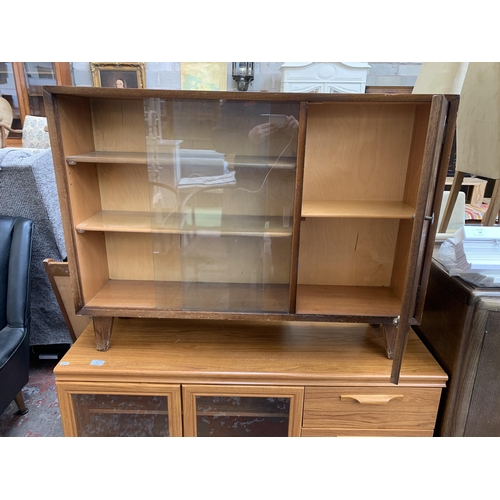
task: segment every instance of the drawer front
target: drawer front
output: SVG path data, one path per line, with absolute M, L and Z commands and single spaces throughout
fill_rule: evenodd
M 371 387 L 363 388 L 357 387 L 323 388 L 314 387 L 305 389 L 305 395 L 303 421 L 303 428 L 331 429 L 342 430 L 363 429 L 367 430 L 380 429 L 390 430 L 403 429 L 425 429 L 430 430 L 434 428 L 441 392 L 440 388 Z
M 327 428 L 323 429 L 313 428 L 303 428 L 301 432 L 301 437 L 433 437 L 433 430 L 417 430 L 401 429 L 397 430 L 377 429 L 370 430 L 364 429 L 331 429 Z

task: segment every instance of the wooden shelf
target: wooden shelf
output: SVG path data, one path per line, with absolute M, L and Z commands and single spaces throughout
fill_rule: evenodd
M 401 301 L 391 289 L 387 287 L 361 286 L 304 285 L 297 285 L 297 301 L 296 310 L 297 314 L 329 315 L 364 316 L 387 317 L 395 317 L 400 314 L 402 305 Z
M 275 157 L 260 156 L 247 156 L 237 155 L 235 156 L 228 156 L 227 159 L 230 167 L 235 169 L 240 168 L 264 168 L 266 169 L 271 167 L 278 170 L 294 170 L 296 167 L 296 159 L 294 158 L 283 157 L 279 158 Z
M 288 304 L 289 285 L 221 283 L 196 283 L 142 281 L 126 280 L 109 280 L 91 300 L 87 301 L 86 308 L 96 311 L 100 309 L 116 308 L 121 310 L 132 309 L 160 310 L 165 309 L 181 312 L 185 310 L 262 313 L 266 310 L 277 311 L 279 304 Z M 375 317 L 389 318 L 399 316 L 401 309 L 401 301 L 389 287 L 370 287 L 315 285 L 298 285 L 296 315 L 335 315 Z M 258 292 L 254 298 L 251 291 L 257 288 Z M 265 293 L 261 295 L 261 287 L 265 287 Z
M 129 410 L 120 408 L 113 409 L 113 408 L 106 409 L 100 408 L 89 408 L 88 410 L 90 414 L 100 414 L 123 415 L 134 415 L 132 416 L 141 415 L 169 415 L 168 411 L 156 410 L 149 410 L 133 409 Z
M 183 310 L 240 312 L 259 313 L 283 309 L 283 304 L 288 305 L 289 293 L 289 285 L 233 283 L 161 282 L 155 281 L 109 280 L 94 297 L 86 302 L 86 308 L 97 311 L 111 309 L 130 310 L 170 310 L 182 312 Z
M 355 200 L 351 201 L 302 201 L 302 217 L 345 218 L 356 218 L 413 219 L 416 209 L 402 202 L 394 201 L 368 201 Z
M 221 236 L 225 235 L 238 236 L 265 237 L 292 237 L 292 227 L 283 227 L 283 217 L 246 216 L 242 215 L 222 216 L 211 213 L 203 213 L 195 215 L 194 218 L 203 219 L 203 225 L 189 224 L 185 223 L 186 214 L 173 213 L 170 217 L 167 213 L 162 216 L 163 222 L 157 222 L 155 213 L 145 212 L 103 211 L 76 225 L 77 232 L 92 231 L 142 233 L 189 234 Z
M 66 162 L 70 165 L 75 165 L 78 163 L 97 163 L 120 164 L 126 164 L 147 165 L 153 156 L 152 153 L 143 152 L 99 151 L 92 151 L 85 153 L 76 155 L 66 156 Z M 166 153 L 162 153 L 158 154 L 154 154 L 155 161 L 163 161 L 168 164 L 172 163 L 172 154 Z
M 273 413 L 251 412 L 247 411 L 243 412 L 238 412 L 214 411 L 212 412 L 199 412 L 197 415 L 198 418 L 207 417 L 225 417 L 248 418 L 289 418 L 289 414 L 285 413 Z
M 101 151 L 92 151 L 82 154 L 67 156 L 65 161 L 70 165 L 74 165 L 78 163 L 97 163 L 128 164 L 135 164 L 146 165 L 153 155 L 153 153 L 143 152 L 102 151 Z M 230 168 L 268 168 L 272 167 L 281 170 L 293 170 L 297 167 L 295 158 L 281 158 L 262 156 L 263 157 L 251 156 L 242 156 L 228 155 L 227 160 Z M 164 161 L 168 163 L 172 161 L 172 155 L 167 153 L 154 154 L 156 160 Z M 160 147 L 175 147 L 183 141 L 167 141 L 173 143 L 169 145 L 160 144 Z

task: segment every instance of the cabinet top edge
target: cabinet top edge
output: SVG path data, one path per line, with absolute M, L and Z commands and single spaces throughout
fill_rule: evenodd
M 372 94 L 357 93 L 353 94 L 345 93 L 326 94 L 279 92 L 252 92 L 218 91 L 177 90 L 157 89 L 124 89 L 75 86 L 43 86 L 44 94 L 56 96 L 61 95 L 80 97 L 113 98 L 132 99 L 147 98 L 195 99 L 216 100 L 257 100 L 311 102 L 394 102 L 416 103 L 421 102 L 431 102 L 434 94 Z M 443 95 L 447 100 L 452 101 L 460 97 L 456 94 L 436 94 Z

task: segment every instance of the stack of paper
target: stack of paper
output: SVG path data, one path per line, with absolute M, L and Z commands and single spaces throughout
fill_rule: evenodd
M 180 157 L 181 178 L 202 176 L 200 177 L 224 175 L 228 173 L 228 163 L 226 162 L 224 153 L 220 153 L 213 150 L 182 149 L 179 151 Z
M 484 270 L 500 270 L 500 227 L 468 226 L 464 226 L 455 233 L 453 238 L 455 243 L 455 252 L 458 266 L 464 270 L 471 270 L 475 271 Z
M 455 233 L 452 238 L 447 239 L 440 247 L 438 259 L 446 268 L 450 275 L 459 276 L 465 280 L 477 286 L 496 287 L 500 286 L 500 227 L 470 226 L 464 226 Z

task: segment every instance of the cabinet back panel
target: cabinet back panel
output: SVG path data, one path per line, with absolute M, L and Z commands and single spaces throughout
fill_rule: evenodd
M 94 135 L 95 151 L 146 152 L 146 136 L 144 100 L 100 99 L 91 99 L 92 117 Z
M 339 285 L 366 286 L 390 286 L 396 244 L 398 233 L 399 219 L 347 219 L 307 218 L 301 225 L 300 239 L 298 284 Z
M 98 169 L 99 183 L 103 210 L 141 211 L 150 211 L 150 195 L 147 169 L 145 165 L 121 165 L 99 164 Z
M 375 200 L 402 201 L 414 122 L 415 106 L 407 104 L 388 105 L 355 103 L 332 103 L 330 104 L 313 104 L 309 106 L 305 155 L 304 185 L 303 200 Z
M 154 280 L 153 254 L 152 235 L 148 234 L 120 233 L 106 233 L 106 245 L 109 269 L 109 278 L 114 279 L 137 280 Z
M 226 283 L 254 283 L 287 284 L 289 280 L 290 256 L 289 238 L 220 237 L 181 235 L 160 235 L 125 233 L 106 233 L 106 246 L 108 254 L 109 272 L 110 279 L 123 280 L 147 280 L 197 282 Z

